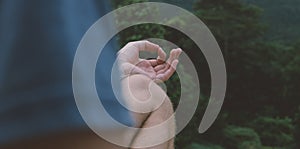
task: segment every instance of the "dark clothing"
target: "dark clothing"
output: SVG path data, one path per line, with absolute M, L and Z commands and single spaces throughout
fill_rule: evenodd
M 57 131 L 78 129 L 87 127 L 80 115 L 76 107 L 72 91 L 72 64 L 76 49 L 83 35 L 94 22 L 110 10 L 108 1 L 82 0 L 0 0 L 0 144 L 5 142 Z M 129 123 L 130 119 L 127 111 L 117 102 L 111 89 L 110 78 L 110 72 L 105 73 L 115 60 L 116 49 L 118 48 L 114 40 L 107 45 L 101 57 L 104 64 L 98 64 L 96 73 L 99 81 L 95 83 L 101 88 L 105 88 L 110 91 L 105 93 L 106 98 L 103 102 L 110 106 L 105 108 L 119 121 L 125 123 Z

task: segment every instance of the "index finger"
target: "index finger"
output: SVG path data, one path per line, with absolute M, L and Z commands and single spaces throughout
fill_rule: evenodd
M 158 59 L 164 61 L 165 61 L 166 57 L 166 54 L 159 45 L 153 43 L 146 40 L 142 40 L 144 41 L 138 41 L 133 45 L 137 45 L 139 50 L 139 51 L 143 51 L 154 52 L 158 54 L 157 60 Z

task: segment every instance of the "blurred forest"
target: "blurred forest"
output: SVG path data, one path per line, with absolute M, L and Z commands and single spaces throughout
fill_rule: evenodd
M 130 41 L 139 40 L 149 38 L 159 38 L 168 40 L 178 45 L 190 56 L 197 68 L 201 86 L 201 98 L 197 110 L 200 115 L 195 114 L 193 118 L 188 125 L 176 138 L 176 148 L 181 149 L 287 149 L 300 148 L 300 78 L 300 25 L 300 0 L 273 1 L 267 0 L 213 0 L 160 0 L 163 2 L 174 4 L 189 10 L 201 19 L 213 33 L 221 48 L 225 59 L 227 71 L 227 91 L 224 104 L 218 118 L 209 130 L 203 134 L 199 134 L 197 130 L 201 120 L 208 101 L 210 90 L 210 76 L 208 67 L 204 56 L 198 57 L 201 53 L 198 47 L 186 36 L 178 31 L 168 27 L 155 24 L 144 24 L 133 26 L 122 31 L 119 35 L 119 39 L 121 46 Z M 168 90 L 168 94 L 173 102 L 175 109 L 178 102 L 180 94 L 178 75 L 174 75 L 167 83 Z M 119 7 L 133 3 L 148 1 L 146 0 L 126 0 L 120 1 L 114 0 L 114 6 Z M 179 18 L 174 18 L 173 23 L 180 23 Z

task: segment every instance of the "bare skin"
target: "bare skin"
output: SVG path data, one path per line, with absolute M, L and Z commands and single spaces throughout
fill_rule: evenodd
M 170 52 L 170 55 L 167 61 L 165 61 L 166 57 L 166 53 L 157 45 L 148 41 L 134 41 L 136 42 L 131 42 L 124 46 L 118 53 L 118 59 L 120 64 L 121 70 L 124 76 L 128 76 L 134 74 L 142 74 L 149 77 L 151 79 L 155 81 L 158 80 L 162 81 L 166 81 L 172 76 L 176 69 L 176 67 L 179 61 L 178 62 L 178 57 L 179 57 L 182 51 L 180 48 L 174 49 Z M 153 59 L 149 60 L 139 58 L 139 52 L 141 51 L 156 52 L 158 55 L 157 59 Z
M 161 88 L 149 78 L 142 75 L 132 75 L 122 81 L 123 88 L 126 92 L 125 95 L 126 99 L 131 106 L 138 106 L 142 109 L 150 109 L 152 112 L 143 113 L 131 112 L 136 122 L 135 127 L 142 128 L 148 128 L 153 126 L 158 125 L 165 121 L 171 117 L 172 119 L 172 123 L 170 123 L 165 127 L 157 131 L 159 132 L 153 132 L 152 134 L 148 134 L 144 132 L 138 132 L 133 140 L 131 145 L 134 146 L 138 143 L 148 141 L 149 138 L 154 137 L 161 137 L 157 134 L 162 134 L 173 137 L 172 136 L 175 132 L 175 119 L 170 116 L 174 113 L 173 108 L 169 98 Z M 148 149 L 174 149 L 174 138 L 162 144 L 147 148 Z M 163 101 L 157 109 L 155 103 L 156 102 L 151 102 L 154 100 L 158 100 Z M 139 103 L 147 100 L 149 104 L 146 105 L 146 107 L 140 106 Z
M 136 122 L 136 127 L 141 128 L 148 128 L 165 122 L 174 113 L 173 108 L 169 98 L 166 94 L 156 83 L 166 81 L 172 76 L 176 69 L 178 62 L 178 58 L 182 51 L 180 48 L 172 50 L 167 61 L 165 61 L 166 55 L 164 51 L 157 45 L 148 41 L 138 41 L 129 43 L 118 52 L 118 57 L 123 75 L 128 77 L 122 80 L 122 86 L 127 104 L 132 108 L 136 110 L 145 110 L 141 112 L 133 110 L 132 114 Z M 171 117 L 172 121 L 166 128 L 162 128 L 159 132 L 154 132 L 153 131 L 155 137 L 160 137 L 159 133 L 168 136 L 173 136 L 175 132 L 175 119 Z M 147 132 L 139 132 L 132 140 L 133 140 L 131 145 L 133 146 L 147 140 L 150 137 L 154 135 L 145 133 Z M 139 51 L 145 51 L 156 52 L 158 55 L 157 59 L 146 60 L 139 58 Z M 148 148 L 150 149 L 174 149 L 174 138 L 164 143 Z M 144 102 L 148 104 L 140 104 Z M 156 105 L 160 103 L 160 107 Z

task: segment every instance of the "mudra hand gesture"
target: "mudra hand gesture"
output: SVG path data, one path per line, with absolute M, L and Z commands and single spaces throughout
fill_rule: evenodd
M 118 53 L 118 59 L 122 74 L 126 76 L 132 75 L 135 74 L 142 74 L 147 76 L 153 80 L 156 81 L 165 81 L 169 79 L 175 71 L 178 63 L 178 58 L 180 55 L 182 51 L 180 48 L 175 49 L 171 50 L 170 55 L 167 61 L 165 61 L 166 57 L 166 53 L 163 51 L 161 47 L 155 44 L 145 40 L 141 41 L 130 42 L 123 47 Z M 157 53 L 158 57 L 155 59 L 142 59 L 138 56 L 140 51 L 144 51 L 153 52 Z

